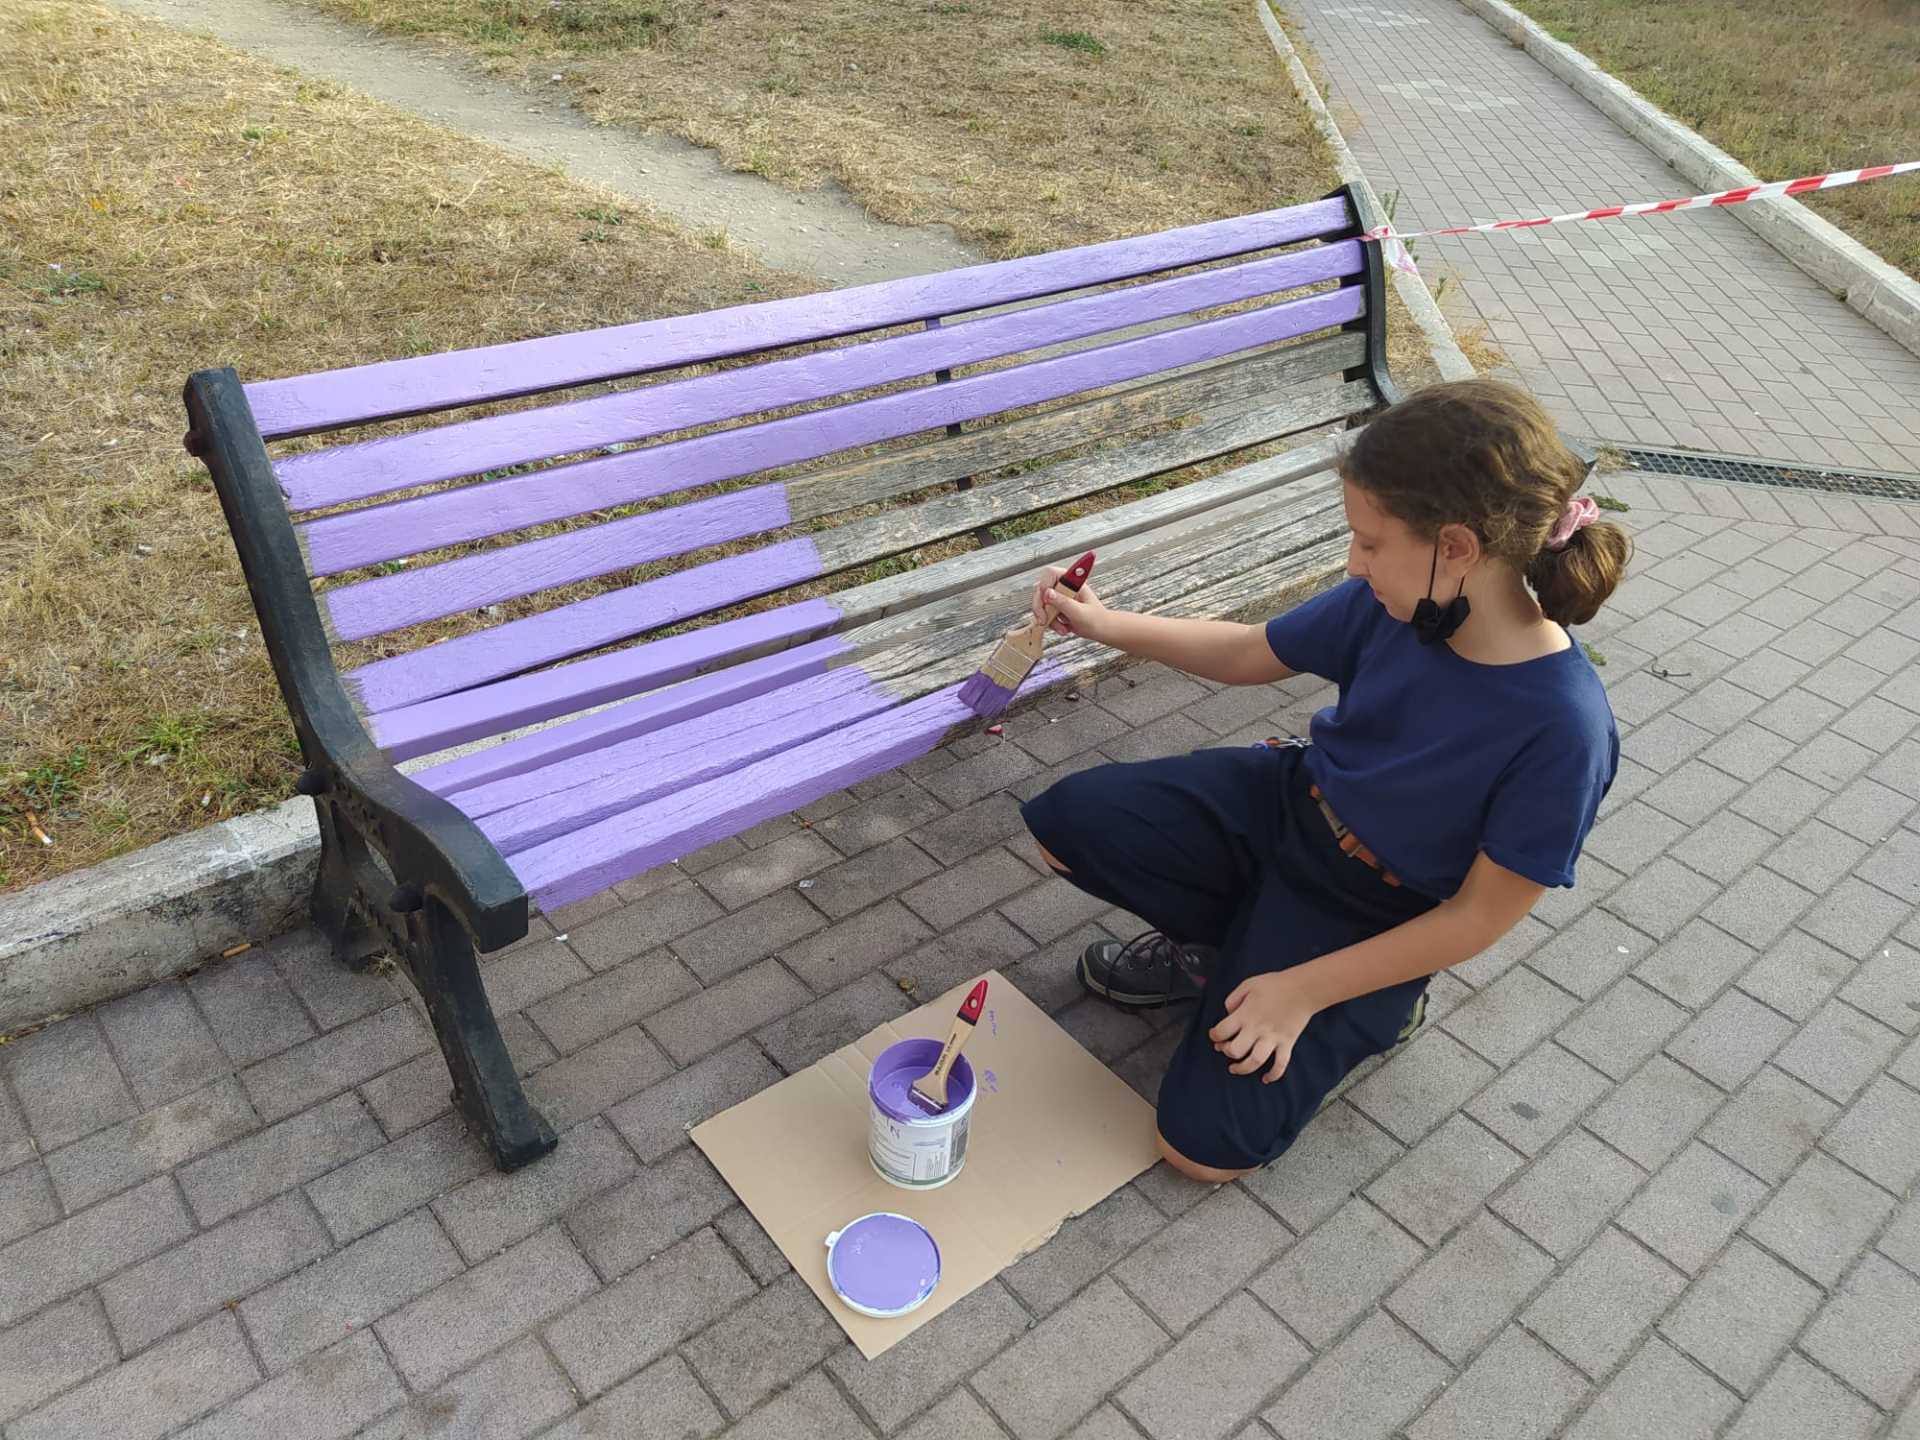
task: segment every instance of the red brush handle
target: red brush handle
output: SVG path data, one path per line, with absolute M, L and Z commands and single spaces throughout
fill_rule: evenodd
M 957 1013 L 959 1018 L 970 1024 L 976 1024 L 982 1012 L 989 983 L 983 979 L 976 984 Z
M 1095 562 L 1095 553 L 1090 551 L 1073 564 L 1059 579 L 1056 583 L 1073 592 L 1078 592 L 1088 579 Z

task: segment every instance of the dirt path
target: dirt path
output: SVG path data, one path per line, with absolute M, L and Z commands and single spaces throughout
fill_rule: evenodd
M 949 268 L 980 260 L 943 226 L 904 228 L 874 222 L 836 186 L 797 195 L 750 174 L 725 171 L 709 152 L 671 136 L 652 136 L 592 125 L 557 92 L 548 98 L 487 77 L 421 47 L 393 41 L 271 0 L 108 0 L 122 10 L 209 34 L 239 49 L 360 91 L 414 114 L 545 163 L 557 162 L 568 175 L 619 191 L 698 232 L 719 228 L 769 266 L 817 276 L 842 286 Z

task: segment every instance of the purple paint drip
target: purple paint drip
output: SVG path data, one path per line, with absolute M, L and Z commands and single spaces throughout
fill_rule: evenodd
M 1337 198 L 1139 237 L 843 290 L 576 333 L 248 384 L 244 390 L 262 435 L 269 439 L 663 369 L 1011 302 L 1275 247 L 1345 229 L 1355 223 L 1348 202 Z
M 983 1070 L 983 1079 L 988 1092 L 997 1094 L 998 1090 L 997 1076 L 992 1069 Z
M 348 485 L 368 495 L 451 479 L 550 457 L 652 438 L 758 412 L 771 411 L 1258 298 L 1354 273 L 1361 267 L 1360 242 L 1347 242 L 1063 301 L 952 328 L 934 329 L 539 409 L 458 422 L 425 432 L 365 441 L 287 458 L 278 471 L 289 492 L 309 497 Z M 386 552 L 352 561 L 361 564 L 583 513 L 686 487 L 687 442 L 669 442 L 652 454 L 615 457 L 492 482 L 389 506 L 390 524 L 375 510 L 316 522 L 306 531 L 315 557 L 349 534 Z M 344 555 L 366 557 L 370 550 L 346 544 Z
M 359 639 L 690 552 L 733 539 L 783 527 L 792 520 L 784 485 L 773 484 L 490 551 L 419 569 L 359 582 L 326 593 L 325 599 L 335 635 L 342 640 Z
M 359 667 L 348 674 L 349 688 L 368 711 L 379 712 L 453 693 L 609 644 L 767 592 L 819 577 L 823 569 L 813 540 L 802 537 L 540 613 Z
M 942 1267 L 938 1247 L 925 1227 L 910 1218 L 890 1213 L 876 1213 L 856 1219 L 829 1241 L 828 1276 L 836 1293 L 863 1312 L 890 1316 L 908 1313 L 930 1298 L 939 1281 Z

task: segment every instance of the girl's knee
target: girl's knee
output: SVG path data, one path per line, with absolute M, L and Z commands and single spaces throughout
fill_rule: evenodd
M 1188 1158 L 1172 1146 L 1156 1127 L 1157 1148 L 1162 1158 L 1174 1169 L 1189 1179 L 1208 1184 L 1224 1184 L 1253 1173 L 1253 1169 L 1225 1169 L 1204 1165 Z
M 1043 861 L 1058 874 L 1065 876 L 1071 874 L 1071 870 L 1036 839 L 1035 845 Z

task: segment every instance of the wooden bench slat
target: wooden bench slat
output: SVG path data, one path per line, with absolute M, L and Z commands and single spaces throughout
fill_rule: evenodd
M 1165 380 L 1132 381 L 1133 388 L 1070 403 L 1055 409 L 833 467 L 788 482 L 796 519 L 852 507 L 1189 414 L 1318 375 L 1348 370 L 1364 360 L 1364 336 L 1338 331 L 1318 340 L 1219 362 Z M 455 491 L 379 504 L 296 524 L 312 575 L 324 576 L 590 512 L 611 509 L 682 488 L 665 446 L 472 484 Z
M 404 435 L 373 439 L 281 459 L 274 469 L 293 509 L 311 509 L 644 439 L 814 402 L 1209 310 L 1355 274 L 1362 265 L 1359 241 L 1349 242 L 1067 300 L 1027 310 L 529 410 L 462 421 Z M 480 502 L 469 488 L 431 497 L 432 507 L 459 514 Z M 588 505 L 557 513 L 580 514 Z M 480 508 L 498 508 L 497 497 Z
M 1309 332 L 1358 313 L 1358 287 L 1046 361 L 951 383 L 679 443 L 687 450 L 753 455 L 753 464 L 723 464 L 724 471 L 747 473 L 1030 403 L 1161 370 L 1168 365 L 1229 354 L 1294 334 L 1300 321 Z M 396 575 L 384 576 L 328 591 L 322 601 L 335 639 L 350 640 L 385 633 L 449 613 L 602 575 L 661 557 L 648 540 L 650 516 L 637 516 Z M 693 484 L 726 477 L 701 474 L 697 460 L 679 473 Z M 774 486 L 777 504 L 785 511 L 784 487 Z M 957 406 L 946 397 L 964 391 Z
M 326 596 L 329 622 L 340 639 L 357 639 L 780 528 L 796 519 L 785 486 L 776 484 L 730 494 L 343 588 Z M 1330 405 L 1355 399 L 1336 384 L 1323 393 L 1293 392 L 1281 403 L 1216 419 L 1115 450 L 1068 460 L 1041 471 L 855 520 L 809 535 L 817 578 L 979 528 L 1178 469 L 1345 417 Z
M 838 609 L 824 601 L 808 600 L 728 621 L 565 667 L 480 686 L 368 718 L 370 731 L 390 737 L 385 747 L 394 759 L 409 759 L 572 714 L 578 718 L 425 768 L 410 777 L 442 796 L 599 748 L 605 744 L 713 710 L 819 672 L 847 649 L 845 640 L 827 633 L 845 623 Z M 645 648 L 649 653 L 640 667 L 612 663 Z
M 923 634 L 902 641 L 900 628 L 886 652 L 802 680 L 720 712 L 659 729 L 459 793 L 455 803 L 508 855 L 714 776 L 722 775 L 950 682 L 953 665 L 978 664 L 1007 621 L 1003 602 L 982 614 L 979 595 L 967 595 L 943 607 Z M 1222 535 L 1226 519 L 1212 512 L 1154 533 L 1152 543 L 1101 556 L 1112 594 L 1159 609 L 1187 592 L 1222 579 L 1215 569 L 1223 553 L 1272 559 L 1312 543 L 1333 525 L 1307 498 L 1278 504 L 1266 495 L 1237 504 L 1232 536 Z M 849 644 L 861 649 L 858 635 L 847 636 Z
M 1347 200 L 1339 197 L 1267 212 L 1042 255 L 789 299 L 287 378 L 254 382 L 244 388 L 261 434 L 271 439 L 447 408 L 482 403 L 941 317 L 1349 232 L 1356 222 Z
M 809 638 L 902 612 L 998 579 L 1026 573 L 1063 555 L 1121 540 L 1327 470 L 1336 453 L 1329 440 L 1028 535 L 798 605 L 503 681 L 486 631 L 361 668 L 348 681 L 371 713 L 367 723 L 376 743 L 395 759 L 413 758 L 482 736 L 546 720 L 663 684 L 693 668 L 720 664 L 767 641 L 765 628 L 746 629 L 747 620 L 769 622 L 797 611 L 783 628 Z M 620 593 L 581 602 L 551 645 L 553 660 L 625 639 Z M 533 755 L 562 746 L 565 736 L 550 732 L 509 743 Z M 427 698 L 378 711 L 374 701 L 412 689 L 428 691 Z M 614 723 L 593 717 L 601 735 L 611 735 Z M 433 667 L 419 671 L 417 661 L 434 655 Z M 1339 504 L 1329 485 L 1327 504 Z
M 816 737 L 828 735 L 895 706 L 899 698 L 871 682 L 857 667 L 844 667 L 665 732 L 630 740 L 614 750 L 581 758 L 560 769 L 594 770 L 591 776 L 474 818 L 482 831 L 507 856 L 645 802 L 734 771 Z M 537 782 L 519 776 L 519 787 L 531 791 Z M 565 775 L 542 774 L 549 788 Z M 469 791 L 461 799 L 462 810 L 475 795 Z
M 958 700 L 959 678 L 940 690 L 744 767 L 606 818 L 508 857 L 510 865 L 544 909 L 568 903 L 871 776 L 891 770 L 931 750 L 958 726 L 979 723 L 971 710 Z M 1340 565 L 1344 541 L 1332 538 L 1236 577 L 1224 587 L 1203 587 L 1157 609 L 1165 614 L 1218 614 L 1221 590 L 1248 602 L 1291 581 L 1302 588 Z M 1041 661 L 1028 681 L 1029 693 L 1050 688 L 1097 664 L 1096 646 L 1070 639 Z

